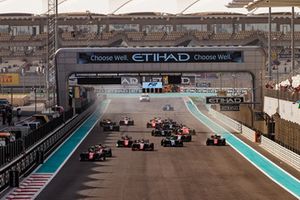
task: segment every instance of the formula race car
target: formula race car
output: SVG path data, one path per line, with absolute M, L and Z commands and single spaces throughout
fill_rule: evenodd
M 107 157 L 112 157 L 112 152 L 111 148 L 105 145 L 99 144 L 94 146 L 90 147 L 92 148 L 96 148 L 98 151 L 102 150 L 102 151 L 105 155 Z
M 119 123 L 120 126 L 124 125 L 127 126 L 134 125 L 134 120 L 132 120 L 128 117 L 124 117 L 122 121 L 121 119 Z
M 133 143 L 133 141 L 131 137 L 127 136 L 123 136 L 120 141 L 119 139 L 116 144 L 116 147 L 131 147 Z
M 166 137 L 166 138 L 161 140 L 161 146 L 168 147 L 183 147 L 183 142 L 180 138 L 179 140 L 176 136 L 169 136 L 171 137 Z
M 191 142 L 192 140 L 192 135 L 188 134 L 184 135 L 185 134 L 176 134 L 178 135 L 174 135 L 175 138 L 176 136 L 178 140 L 182 140 L 184 142 Z
M 151 135 L 154 136 L 171 136 L 172 132 L 172 130 L 164 129 L 159 129 L 161 128 L 153 130 L 152 129 Z
M 116 122 L 110 122 L 112 123 L 103 125 L 103 131 L 120 131 L 120 126 L 115 123 Z
M 221 135 L 214 134 L 213 136 L 212 134 L 210 138 L 207 138 L 206 145 L 210 146 L 208 145 L 220 146 L 224 146 L 226 145 L 226 141 L 225 138 L 221 138 Z
M 182 126 L 182 127 L 176 130 L 177 134 L 188 135 L 186 134 L 195 135 L 196 133 L 197 132 L 193 129 L 187 128 L 189 127 Z
M 158 118 L 154 117 L 154 118 L 149 121 L 151 122 L 147 122 L 146 127 L 149 128 L 155 128 L 161 124 L 162 122 L 161 118 Z
M 150 143 L 149 140 L 145 140 L 141 139 L 143 140 L 135 140 L 133 144 L 132 145 L 132 151 L 154 151 L 154 143 Z
M 149 94 L 142 94 L 139 98 L 140 102 L 150 102 L 150 98 Z
M 83 151 L 80 155 L 80 161 L 102 161 L 106 160 L 106 153 L 102 150 L 104 149 L 98 148 L 95 147 L 95 146 L 88 148 L 88 151 L 84 152 Z
M 174 111 L 174 107 L 169 104 L 167 104 L 163 106 L 163 111 Z
M 100 126 L 102 127 L 106 125 L 109 125 L 113 123 L 110 119 L 102 119 L 104 120 L 100 121 Z

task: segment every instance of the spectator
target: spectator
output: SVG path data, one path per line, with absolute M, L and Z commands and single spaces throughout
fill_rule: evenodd
M 19 122 L 21 118 L 21 113 L 22 111 L 20 107 L 18 107 L 17 110 L 17 118 Z
M 13 111 L 9 110 L 7 112 L 7 121 L 9 126 L 13 125 L 12 124 L 12 112 Z
M 6 123 L 7 112 L 6 109 L 3 109 L 1 110 L 2 114 L 2 124 L 5 125 Z

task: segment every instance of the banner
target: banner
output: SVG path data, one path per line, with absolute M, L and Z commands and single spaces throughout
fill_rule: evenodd
M 152 88 L 162 88 L 162 82 L 143 82 L 143 88 L 147 89 Z
M 19 75 L 18 73 L 0 73 L 0 85 L 3 86 L 18 86 L 20 84 L 20 80 Z
M 227 104 L 223 105 L 225 104 L 220 104 L 220 110 L 223 111 L 240 111 L 240 109 L 239 104 L 225 105 Z
M 206 104 L 221 104 L 225 105 L 230 104 L 239 104 L 244 102 L 244 98 L 242 97 L 225 97 L 213 96 L 209 96 L 211 97 L 206 97 Z
M 242 51 L 205 51 L 201 52 L 81 52 L 77 53 L 77 64 L 108 63 L 195 63 L 226 62 L 243 63 L 243 56 Z

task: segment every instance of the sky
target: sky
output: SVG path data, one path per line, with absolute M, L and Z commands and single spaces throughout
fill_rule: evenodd
M 235 9 L 224 7 L 233 0 L 201 0 L 196 3 L 191 7 L 184 11 L 185 8 L 197 0 L 57 0 L 60 2 L 65 1 L 58 6 L 58 13 L 75 12 L 84 12 L 88 11 L 93 13 L 108 14 L 122 14 L 140 12 L 156 12 L 176 14 L 182 13 L 185 14 L 203 12 L 227 12 L 242 13 L 246 14 L 249 13 L 245 8 L 241 8 Z M 45 14 L 47 10 L 47 0 L 0 0 L 0 13 L 22 13 Z M 292 8 L 273 8 L 271 12 L 290 12 Z M 256 13 L 267 13 L 269 9 L 265 8 L 260 8 L 253 12 Z M 122 5 L 127 2 L 129 2 L 121 8 L 118 8 Z M 299 8 L 296 8 L 295 11 L 300 12 Z

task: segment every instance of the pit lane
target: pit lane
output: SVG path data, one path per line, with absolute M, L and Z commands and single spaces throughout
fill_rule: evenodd
M 53 179 L 40 194 L 36 199 L 138 199 L 262 199 L 296 199 L 264 175 L 230 147 L 206 147 L 205 142 L 211 131 L 194 118 L 187 110 L 181 98 L 152 98 L 150 103 L 145 102 L 140 103 L 137 98 L 117 98 L 112 100 L 104 117 L 119 121 L 123 115 L 129 116 L 135 120 L 135 127 L 121 127 L 121 132 L 102 132 L 99 126 L 95 127 Z M 185 144 L 184 148 L 165 148 L 160 146 L 161 137 L 152 137 L 150 133 L 151 129 L 146 129 L 146 122 L 154 116 L 169 117 L 190 127 L 196 129 L 197 135 L 193 137 L 193 142 Z M 104 162 L 78 162 L 79 154 L 89 146 L 98 143 L 110 145 L 113 150 L 113 157 Z M 156 150 L 152 152 L 133 152 L 129 149 L 116 148 L 115 143 L 121 136 L 126 134 L 138 138 L 150 139 L 155 145 Z M 170 102 L 174 106 L 175 111 L 162 111 L 162 106 Z

